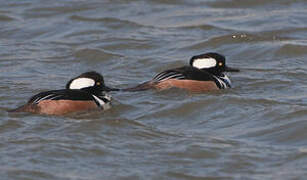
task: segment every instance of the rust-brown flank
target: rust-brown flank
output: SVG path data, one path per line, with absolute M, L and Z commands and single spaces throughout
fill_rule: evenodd
M 39 102 L 40 103 L 36 105 L 30 104 L 28 104 L 23 107 L 23 111 L 41 114 L 54 115 L 61 115 L 74 112 L 83 111 L 84 111 L 97 108 L 96 102 L 92 101 L 86 101 L 66 100 L 44 100 Z
M 183 89 L 187 90 L 191 92 L 202 92 L 214 90 L 218 90 L 219 89 L 216 84 L 215 82 L 210 81 L 206 81 L 188 80 L 182 80 L 170 79 L 161 82 L 155 85 L 154 88 L 161 90 L 168 89 L 174 87 Z

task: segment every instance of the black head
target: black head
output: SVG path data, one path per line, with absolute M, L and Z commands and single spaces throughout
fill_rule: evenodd
M 90 71 L 92 72 L 87 72 L 80 75 L 70 80 L 66 85 L 66 89 L 76 89 L 92 91 L 116 91 L 119 89 L 110 88 L 106 86 L 105 87 L 103 76 L 100 74 L 94 71 Z
M 196 68 L 203 70 L 209 71 L 210 73 L 218 75 L 224 72 L 239 72 L 239 70 L 237 69 L 231 68 L 227 66 L 226 65 L 225 57 L 222 55 L 217 53 L 211 52 L 209 53 L 207 53 L 194 56 L 190 59 L 190 65 Z

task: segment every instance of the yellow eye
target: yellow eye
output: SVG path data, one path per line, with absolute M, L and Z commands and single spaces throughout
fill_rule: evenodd
M 98 86 L 102 84 L 99 82 L 97 82 L 96 85 L 98 85 Z
M 221 66 L 224 64 L 221 62 L 220 61 L 218 65 Z

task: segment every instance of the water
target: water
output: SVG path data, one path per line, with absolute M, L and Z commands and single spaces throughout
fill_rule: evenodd
M 159 0 L 143 1 L 132 0 L 100 1 L 65 0 L 57 1 L 28 0 L 22 1 L 14 0 L 6 1 L 2 0 L 0 8 L 0 145 L 0 169 L 1 179 L 58 179 L 62 180 L 127 179 L 302 179 L 307 176 L 307 132 L 307 100 L 306 71 L 307 45 L 306 2 L 302 0 L 294 1 L 290 0 L 278 1 L 272 0 L 250 1 L 237 0 L 179 1 L 163 1 Z M 210 51 L 219 52 L 226 56 L 228 65 L 241 69 L 240 73 L 229 73 L 234 86 L 232 89 L 200 94 L 191 94 L 178 90 L 159 92 L 152 91 L 133 93 L 113 92 L 113 107 L 108 111 L 76 114 L 62 117 L 21 114 L 7 114 L 7 110 L 22 104 L 32 95 L 41 91 L 63 88 L 69 79 L 86 71 L 95 70 L 103 74 L 107 85 L 122 88 L 129 87 L 149 79 L 162 70 L 187 64 L 190 57 Z

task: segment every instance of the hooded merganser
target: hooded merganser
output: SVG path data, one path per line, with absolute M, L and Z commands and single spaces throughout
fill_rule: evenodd
M 227 75 L 223 72 L 239 72 L 239 70 L 226 66 L 225 61 L 225 57 L 217 53 L 211 52 L 194 56 L 190 60 L 190 66 L 185 66 L 177 68 L 164 71 L 158 74 L 151 80 L 131 88 L 123 89 L 123 91 L 140 91 L 144 90 L 153 89 L 161 90 L 168 89 L 174 87 L 178 88 L 185 89 L 192 92 L 200 92 L 213 90 L 231 88 L 231 82 Z
M 84 73 L 70 80 L 66 85 L 66 89 L 46 91 L 35 95 L 24 105 L 16 109 L 11 110 L 8 112 L 28 112 L 41 114 L 54 115 L 61 115 L 69 113 L 76 112 L 84 111 L 97 108 L 106 109 L 110 107 L 111 96 L 108 95 L 104 92 L 112 91 L 116 91 L 119 89 L 108 88 L 110 87 L 105 86 L 103 76 L 96 72 L 93 71 Z

